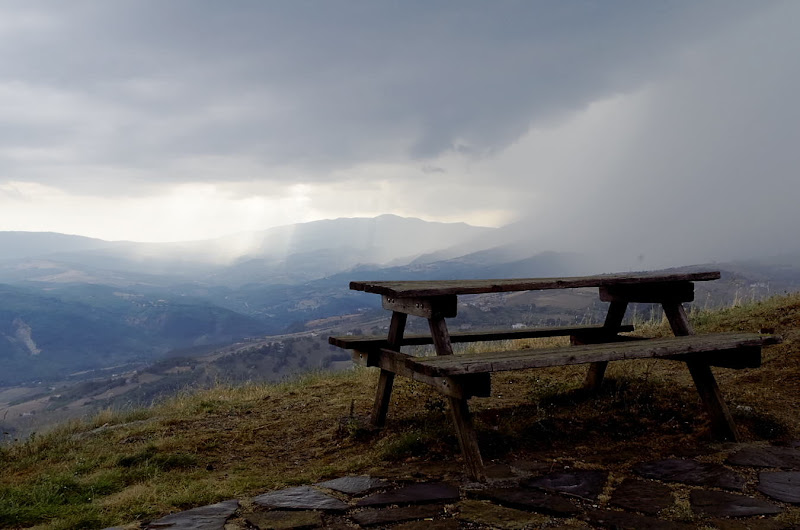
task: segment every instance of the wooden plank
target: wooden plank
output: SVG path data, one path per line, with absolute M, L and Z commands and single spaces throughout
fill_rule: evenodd
M 397 298 L 489 293 L 534 290 L 560 289 L 616 285 L 715 280 L 721 277 L 720 271 L 681 273 L 665 271 L 653 272 L 630 273 L 577 277 L 551 278 L 499 279 L 454 280 L 432 281 L 350 281 L 350 289 L 389 296 Z
M 607 361 L 593 362 L 587 372 L 582 388 L 595 392 L 600 390 L 608 364 Z M 610 330 L 619 328 L 625 315 L 629 303 L 625 300 L 615 300 L 610 303 L 603 327 Z M 595 343 L 603 341 L 591 340 L 591 337 L 581 336 L 576 336 L 570 341 L 574 345 Z
M 666 282 L 642 284 L 600 286 L 599 291 L 600 301 L 613 302 L 659 303 L 670 302 L 675 303 L 690 302 L 694 300 L 694 283 L 686 281 L 679 282 Z
M 403 342 L 404 334 L 408 315 L 402 312 L 393 312 L 387 339 L 388 347 L 399 350 L 399 348 Z
M 713 367 L 729 368 L 734 369 L 757 368 L 761 366 L 761 347 L 755 346 L 750 347 L 745 346 L 736 349 L 736 355 L 730 355 L 727 351 L 717 352 L 710 352 L 703 355 L 703 362 Z M 691 361 L 692 354 L 685 354 L 667 358 L 673 360 L 686 362 Z
M 409 357 L 406 361 L 407 366 L 413 370 L 431 376 L 451 376 L 470 373 L 489 372 L 581 364 L 603 361 L 611 361 L 644 358 L 667 358 L 683 355 L 690 355 L 695 358 L 707 353 L 715 353 L 727 352 L 731 355 L 738 355 L 741 349 L 779 343 L 780 337 L 772 335 L 733 333 L 721 333 L 696 336 L 674 337 L 612 343 L 514 351 L 493 352 L 441 357 Z
M 429 318 L 429 326 L 436 353 L 440 356 L 451 356 L 453 353 L 450 337 L 444 318 Z
M 693 358 L 686 363 L 698 392 L 710 417 L 712 433 L 714 437 L 721 440 L 738 441 L 740 436 L 736 425 L 714 377 L 709 361 Z M 678 336 L 694 335 L 694 331 L 682 305 L 678 303 L 664 303 L 663 308 L 674 334 Z
M 615 330 L 609 329 L 600 324 L 590 326 L 574 326 L 531 328 L 516 330 L 499 329 L 450 333 L 451 343 L 462 343 L 548 337 L 559 336 L 575 336 L 582 337 L 588 341 L 596 338 L 598 342 L 605 341 L 609 335 L 613 335 L 619 332 L 630 332 L 634 330 L 634 325 L 621 325 Z M 389 345 L 385 336 L 330 336 L 329 344 L 345 349 L 362 349 L 385 348 Z M 410 334 L 404 336 L 400 345 L 426 345 L 433 344 L 433 340 L 430 334 Z
M 679 303 L 664 303 L 662 306 L 674 335 L 681 336 L 694 335 L 694 331 L 683 306 Z
M 451 413 L 465 465 L 468 475 L 474 480 L 481 482 L 486 482 L 486 477 L 484 467 L 471 414 L 468 407 L 468 403 L 466 399 L 451 398 L 449 400 Z
M 383 296 L 382 301 L 382 306 L 385 309 L 425 318 L 449 318 L 457 316 L 457 297 L 454 295 L 441 295 L 443 296 L 424 297 L 411 297 L 399 298 L 387 296 Z
M 384 427 L 390 401 L 395 373 L 396 372 L 382 368 L 381 371 L 376 391 L 376 396 L 371 414 L 371 424 L 376 428 Z M 399 350 L 402 341 L 407 320 L 407 315 L 400 312 L 393 312 L 387 342 L 387 347 Z
M 491 390 L 491 383 L 490 374 L 486 373 L 464 375 L 457 378 L 439 377 L 433 377 L 413 371 L 407 367 L 405 360 L 412 356 L 391 350 L 381 351 L 352 351 L 353 362 L 362 366 L 377 367 L 394 375 L 404 376 L 431 386 L 447 397 L 466 399 L 473 396 L 480 397 L 489 397 Z M 458 384 L 453 383 L 457 380 Z

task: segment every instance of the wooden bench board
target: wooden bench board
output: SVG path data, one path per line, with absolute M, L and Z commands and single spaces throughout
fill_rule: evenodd
M 411 357 L 405 360 L 407 368 L 427 376 L 444 377 L 468 374 L 515 370 L 642 358 L 666 358 L 685 357 L 724 352 L 739 352 L 751 355 L 757 352 L 760 360 L 760 346 L 782 342 L 779 336 L 748 333 L 719 333 L 676 337 L 552 348 L 494 352 L 432 357 Z
M 662 283 L 676 283 L 715 280 L 721 277 L 719 270 L 689 273 L 630 273 L 575 277 L 552 278 L 500 279 L 414 281 L 354 281 L 349 284 L 350 289 L 399 298 L 470 294 L 555 289 Z
M 555 336 L 610 335 L 620 332 L 630 332 L 634 330 L 634 325 L 624 325 L 614 329 L 609 329 L 599 325 L 585 326 L 544 327 L 516 330 L 498 329 L 449 333 L 451 343 L 461 343 L 551 337 Z M 354 349 L 367 350 L 388 347 L 388 341 L 386 336 L 335 336 L 329 338 L 329 344 L 345 349 Z M 429 345 L 434 343 L 431 334 L 413 334 L 405 335 L 399 345 Z

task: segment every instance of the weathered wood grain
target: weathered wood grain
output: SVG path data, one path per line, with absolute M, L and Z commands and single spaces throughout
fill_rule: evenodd
M 471 414 L 468 407 L 468 403 L 466 399 L 462 399 L 450 397 L 448 399 L 453 420 L 465 466 L 470 477 L 480 482 L 486 482 L 486 477 L 484 467 Z
M 601 301 L 612 302 L 617 301 L 647 303 L 680 302 L 690 302 L 694 300 L 694 284 L 689 281 L 671 282 L 661 282 L 655 283 L 606 285 L 599 287 L 599 296 Z
M 609 337 L 622 332 L 630 332 L 634 330 L 634 325 L 621 325 L 615 329 L 611 329 L 602 325 L 594 325 L 590 326 L 576 326 L 531 328 L 518 330 L 496 329 L 465 332 L 456 332 L 450 333 L 450 343 L 462 343 L 548 337 L 559 336 L 578 336 L 588 340 L 595 337 L 600 341 L 609 340 Z M 329 344 L 345 349 L 362 349 L 385 348 L 389 344 L 384 336 L 333 336 L 329 338 Z M 407 334 L 399 341 L 398 345 L 426 345 L 433 344 L 433 340 L 430 334 Z
M 710 359 L 687 358 L 686 364 L 698 392 L 711 421 L 712 433 L 716 439 L 732 441 L 738 441 L 740 437 L 737 427 L 724 399 L 712 372 Z M 683 306 L 679 303 L 664 303 L 663 307 L 674 334 L 678 336 L 694 335 L 694 331 Z
M 441 318 L 429 318 L 429 327 L 437 355 L 442 356 L 448 356 L 453 355 L 453 351 L 450 337 L 445 320 L 446 319 L 439 317 Z
M 684 273 L 655 272 L 612 274 L 595 276 L 552 278 L 502 279 L 451 280 L 425 281 L 350 281 L 350 289 L 400 298 L 409 297 L 421 297 L 535 290 L 560 289 L 635 284 L 704 281 L 720 279 L 721 275 L 719 271 L 708 271 L 704 272 Z
M 382 305 L 384 309 L 400 312 L 425 318 L 451 318 L 457 316 L 457 299 L 456 295 L 443 295 L 438 296 L 419 298 L 421 297 L 406 297 L 400 298 L 385 296 L 382 297 Z
M 742 352 L 752 355 L 754 349 L 764 345 L 780 343 L 781 338 L 774 335 L 731 333 L 719 333 L 706 335 L 665 338 L 541 349 L 533 349 L 435 357 L 408 357 L 406 364 L 411 370 L 430 376 L 451 376 L 472 373 L 503 371 L 643 358 L 702 359 L 703 354 L 727 352 L 734 356 Z
M 429 385 L 433 387 L 445 396 L 466 399 L 473 396 L 484 397 L 489 397 L 491 392 L 491 383 L 490 374 L 471 374 L 464 376 L 459 376 L 458 384 L 454 384 L 453 378 L 433 377 L 415 372 L 406 366 L 405 360 L 411 356 L 403 353 L 390 350 L 383 353 L 376 351 L 352 351 L 353 362 L 362 366 L 377 367 L 393 376 L 400 375 Z
M 611 300 L 603 327 L 610 330 L 619 328 L 627 310 L 628 301 L 623 299 L 621 300 Z M 593 362 L 587 371 L 583 387 L 588 390 L 593 391 L 599 391 L 608 365 L 607 361 Z M 592 337 L 576 336 L 571 339 L 571 344 L 575 345 L 586 344 L 591 344 L 601 342 L 608 342 L 601 340 L 592 340 Z M 600 287 L 601 295 L 604 287 Z
M 381 368 L 376 394 L 370 421 L 373 426 L 379 428 L 384 426 L 387 415 L 392 391 L 395 372 Z M 399 349 L 399 345 L 402 341 L 407 320 L 407 314 L 400 312 L 393 312 L 386 346 L 395 349 Z

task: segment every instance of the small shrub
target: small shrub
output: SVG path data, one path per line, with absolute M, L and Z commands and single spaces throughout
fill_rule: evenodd
M 383 460 L 392 461 L 402 460 L 409 457 L 418 456 L 427 452 L 427 446 L 425 434 L 418 431 L 409 431 L 401 434 L 387 441 L 381 449 L 380 455 Z

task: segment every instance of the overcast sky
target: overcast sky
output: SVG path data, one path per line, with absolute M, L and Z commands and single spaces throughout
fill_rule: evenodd
M 0 4 L 0 230 L 42 230 L 145 241 L 199 239 L 315 219 L 393 214 L 498 227 L 519 220 L 538 245 L 569 248 L 603 246 L 638 256 L 686 249 L 720 260 L 735 247 L 771 251 L 783 239 L 797 240 L 800 154 L 800 1 L 696 1 L 327 1 L 81 0 L 69 1 L 6 0 Z

